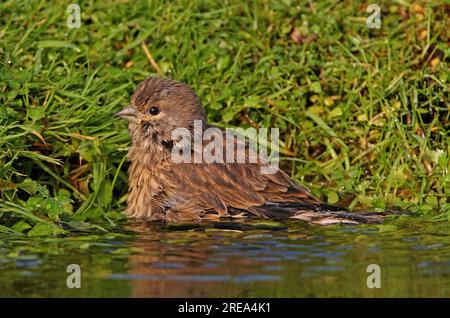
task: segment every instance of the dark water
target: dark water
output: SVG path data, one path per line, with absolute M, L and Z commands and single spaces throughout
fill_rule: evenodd
M 84 235 L 62 238 L 24 240 L 5 237 L 0 237 L 0 297 L 45 297 L 49 296 L 74 297 L 113 297 L 269 297 L 421 297 L 425 296 L 450 297 L 450 228 L 446 222 L 426 222 L 409 218 L 406 222 L 392 222 L 379 226 L 363 226 L 351 227 L 335 226 L 327 227 L 306 225 L 300 222 L 284 223 L 287 228 L 279 225 L 256 224 L 254 229 L 227 230 L 212 228 L 168 228 L 143 224 L 133 224 L 126 226 L 137 234 L 110 233 L 105 235 Z M 69 264 L 79 264 L 81 269 L 81 289 L 69 289 L 66 285 L 67 274 L 66 269 Z M 367 267 L 370 263 L 379 265 L 381 272 L 381 288 L 371 289 L 367 287 Z

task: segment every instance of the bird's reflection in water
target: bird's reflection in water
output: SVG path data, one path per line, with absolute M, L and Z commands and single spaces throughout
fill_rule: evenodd
M 255 265 L 261 263 L 243 256 L 238 250 L 230 251 L 230 244 L 237 235 L 242 235 L 241 231 L 236 230 L 207 228 L 198 228 L 189 225 L 168 229 L 165 225 L 137 220 L 129 225 L 129 229 L 139 234 L 132 245 L 136 251 L 129 259 L 130 269 L 128 273 L 119 278 L 132 280 L 133 289 L 132 297 L 210 297 L 216 294 L 222 295 L 226 289 L 232 296 L 235 284 L 246 280 L 272 281 L 277 279 L 272 275 L 253 275 Z M 241 246 L 245 250 L 251 251 L 251 246 Z M 256 246 L 254 252 L 260 252 Z

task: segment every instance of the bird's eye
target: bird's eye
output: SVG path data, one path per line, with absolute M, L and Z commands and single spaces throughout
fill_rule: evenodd
M 158 107 L 152 106 L 154 107 L 152 107 L 148 110 L 149 114 L 152 114 L 150 115 L 154 116 L 158 115 L 160 111 Z

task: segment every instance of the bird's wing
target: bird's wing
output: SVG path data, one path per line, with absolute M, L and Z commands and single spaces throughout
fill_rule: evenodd
M 344 208 L 324 204 L 310 194 L 308 190 L 294 183 L 287 174 L 278 169 L 269 174 L 262 173 L 262 167 L 269 167 L 269 162 L 259 160 L 255 163 L 186 163 L 172 164 L 168 174 L 170 186 L 167 195 L 169 199 L 167 205 L 166 216 L 168 221 L 190 221 L 204 219 L 217 220 L 221 217 L 228 216 L 250 215 L 276 219 L 291 218 L 303 220 L 314 223 L 325 224 L 343 223 L 350 224 L 381 222 L 384 216 L 375 213 L 366 213 L 362 214 L 350 213 Z M 246 150 L 246 157 L 253 151 L 249 146 Z
M 301 202 L 313 204 L 320 202 L 306 190 L 292 182 L 287 175 L 280 170 L 273 174 L 261 174 L 260 164 L 231 164 L 211 163 L 189 164 L 173 164 L 170 177 L 176 210 L 180 213 L 185 211 L 191 214 L 198 214 L 215 212 L 219 217 L 237 213 L 237 211 L 244 211 L 257 216 L 264 216 L 260 208 L 267 203 L 280 202 Z
M 311 195 L 303 188 L 296 185 L 281 171 L 271 175 L 263 175 L 259 173 L 259 167 L 245 164 L 178 164 L 172 171 L 171 180 L 173 185 L 172 192 L 173 203 L 166 213 L 167 221 L 192 221 L 206 219 L 217 222 L 221 217 L 234 216 L 251 216 L 274 219 L 284 219 L 291 218 L 324 225 L 340 223 L 344 224 L 381 223 L 389 213 L 382 214 L 373 212 L 357 213 L 352 213 L 342 207 L 332 206 L 322 203 Z
M 272 167 L 267 159 L 260 157 L 254 145 L 248 143 L 248 139 L 236 138 L 228 132 L 215 128 L 217 133 L 223 138 L 223 144 L 214 151 L 208 152 L 216 154 L 218 150 L 222 148 L 222 158 L 216 161 L 228 163 L 205 163 L 205 151 L 211 143 L 203 139 L 202 149 L 198 149 L 192 145 L 188 147 L 192 154 L 191 160 L 196 155 L 201 155 L 202 163 L 173 163 L 169 172 L 169 178 L 172 182 L 171 206 L 171 211 L 186 212 L 191 216 L 213 211 L 217 215 L 221 216 L 238 213 L 235 211 L 244 211 L 259 216 L 263 216 L 261 207 L 267 203 L 280 202 L 300 202 L 316 204 L 321 202 L 310 194 L 308 190 L 295 184 L 283 171 Z M 239 163 L 239 148 L 245 153 L 245 163 Z M 227 142 L 231 140 L 234 151 L 227 153 L 229 149 Z M 229 164 L 230 160 L 226 160 L 229 153 L 234 162 Z M 255 161 L 251 161 L 251 157 L 256 158 Z

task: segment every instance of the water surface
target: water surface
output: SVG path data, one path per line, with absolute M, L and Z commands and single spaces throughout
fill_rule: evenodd
M 0 297 L 230 297 L 450 297 L 450 229 L 447 223 L 426 222 L 412 218 L 404 222 L 392 222 L 379 226 L 324 226 L 307 225 L 302 222 L 292 222 L 280 224 L 257 224 L 250 228 L 223 226 L 224 228 L 205 227 L 193 228 L 188 226 L 171 228 L 147 223 L 133 223 L 125 225 L 126 230 L 115 233 L 80 235 L 61 238 L 33 239 L 21 239 L 2 236 L 0 240 Z M 81 289 L 69 289 L 65 283 L 69 274 L 66 270 L 69 264 L 79 264 L 81 269 Z M 381 270 L 381 289 L 371 289 L 367 287 L 367 267 L 371 264 L 378 264 Z

